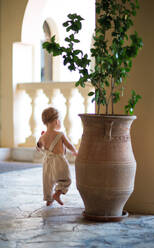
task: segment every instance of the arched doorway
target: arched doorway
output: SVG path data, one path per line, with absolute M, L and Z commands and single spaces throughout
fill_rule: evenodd
M 42 48 L 42 45 L 45 40 L 50 40 L 50 38 L 54 35 L 56 35 L 57 40 L 59 41 L 58 27 L 57 26 L 53 19 L 50 17 L 45 20 L 43 24 L 41 40 L 40 44 L 41 58 L 41 82 L 44 82 L 55 81 L 59 80 L 60 68 L 60 58 L 56 57 L 52 57 L 47 51 Z
M 59 10 L 59 4 L 62 3 L 58 0 L 56 2 L 52 1 L 44 1 L 40 0 L 36 2 L 36 0 L 32 0 L 28 2 L 23 20 L 21 38 L 21 43 L 14 43 L 14 81 L 13 79 L 14 84 L 23 82 L 27 83 L 34 82 L 41 82 L 41 75 L 42 67 L 44 70 L 44 77 L 42 77 L 42 82 L 49 81 L 75 81 L 78 77 L 77 73 L 72 74 L 64 67 L 60 57 L 56 57 L 52 58 L 41 49 L 41 44 L 46 38 L 49 39 L 52 35 L 56 35 L 56 41 L 63 43 L 64 42 L 65 30 L 62 24 L 66 19 L 68 14 L 77 10 L 82 17 L 85 13 L 85 22 L 83 25 L 83 29 L 80 37 L 81 39 L 80 48 L 84 50 L 88 53 L 90 49 L 92 36 L 95 25 L 95 0 L 85 0 L 83 4 L 89 4 L 89 8 L 83 6 L 80 1 L 76 2 L 77 1 L 68 0 L 66 6 L 66 1 L 64 7 Z M 15 122 L 14 129 L 14 136 L 15 144 L 23 143 L 23 139 L 26 137 L 31 137 L 32 130 L 24 128 L 22 127 L 29 121 L 31 113 L 28 113 L 29 112 L 34 110 L 27 110 L 27 113 L 28 116 L 26 120 L 21 116 L 25 114 L 20 110 L 20 106 L 16 92 L 15 91 L 14 100 L 14 118 Z M 44 63 L 41 67 L 41 52 L 42 51 L 44 59 Z M 32 93 L 28 92 L 32 103 Z M 23 126 L 21 123 L 19 119 L 19 112 L 20 114 L 20 119 L 23 121 Z M 21 140 L 20 134 L 25 135 Z M 92 14 L 89 14 L 90 8 Z M 26 108 L 29 104 L 30 100 L 26 106 Z M 34 126 L 36 124 L 31 124 Z M 23 134 L 23 130 L 25 133 Z
M 91 45 L 91 41 L 93 33 L 95 26 L 95 0 L 88 0 L 80 1 L 71 0 L 63 1 L 59 0 L 55 1 L 44 0 L 29 0 L 26 8 L 25 13 L 23 20 L 21 40 L 22 44 L 28 44 L 32 46 L 32 62 L 33 66 L 32 75 L 32 81 L 37 82 L 41 81 L 41 44 L 44 24 L 47 23 L 50 36 L 56 35 L 56 40 L 62 44 L 64 44 L 64 38 L 66 34 L 65 30 L 62 24 L 66 20 L 69 13 L 76 13 L 80 15 L 85 19 L 83 23 L 83 27 L 79 37 L 78 37 L 81 41 L 79 47 L 87 53 L 89 53 Z M 64 67 L 61 59 L 57 57 L 53 58 L 52 65 L 52 77 L 48 75 L 47 77 L 47 81 L 50 79 L 54 80 L 63 81 L 73 81 L 77 79 L 77 73 L 71 73 Z M 61 8 L 58 7 L 61 6 Z

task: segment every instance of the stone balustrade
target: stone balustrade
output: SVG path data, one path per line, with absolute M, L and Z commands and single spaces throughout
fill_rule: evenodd
M 85 88 L 79 87 L 76 88 L 74 82 L 44 82 L 40 83 L 18 83 L 16 91 L 19 95 L 24 92 L 24 95 L 28 96 L 29 100 L 26 105 L 23 97 L 20 97 L 20 102 L 18 99 L 18 104 L 19 112 L 15 114 L 20 116 L 18 116 L 19 123 L 27 113 L 30 113 L 28 121 L 24 121 L 24 123 L 20 125 L 26 127 L 22 130 L 16 133 L 16 137 L 22 134 L 26 135 L 24 136 L 24 142 L 18 143 L 17 146 L 32 147 L 36 145 L 36 141 L 42 131 L 41 128 L 43 128 L 41 120 L 41 113 L 44 108 L 50 105 L 56 107 L 62 114 L 62 128 L 66 134 L 77 147 L 79 145 L 82 132 L 82 127 L 80 119 L 78 116 L 79 113 L 83 113 L 94 112 L 94 104 L 92 104 L 88 93 L 92 88 L 89 83 Z M 29 132 L 28 137 L 23 130 L 28 130 L 27 124 L 29 127 Z M 22 105 L 27 107 L 27 111 Z M 78 136 L 74 139 L 74 135 Z M 21 140 L 19 136 L 17 140 Z M 40 108 L 38 107 L 41 103 Z M 31 110 L 28 112 L 29 108 Z

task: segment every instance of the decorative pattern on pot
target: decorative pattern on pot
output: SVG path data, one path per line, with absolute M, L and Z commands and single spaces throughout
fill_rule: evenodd
M 122 116 L 82 114 L 80 115 L 83 125 L 83 133 L 78 156 L 76 160 L 76 173 L 77 187 L 83 200 L 85 207 L 84 216 L 95 216 L 98 221 L 100 216 L 100 218 L 110 216 L 119 218 L 123 213 L 123 209 L 126 202 L 133 191 L 136 169 L 136 162 L 133 154 L 130 135 L 130 128 L 133 121 L 137 117 L 133 116 Z

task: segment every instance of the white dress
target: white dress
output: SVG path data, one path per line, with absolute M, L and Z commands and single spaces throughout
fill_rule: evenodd
M 55 138 L 51 144 L 49 148 L 49 150 L 44 150 L 45 156 L 44 155 L 43 168 L 43 186 L 44 200 L 47 201 L 52 201 L 52 195 L 54 186 L 55 187 L 55 191 L 61 190 L 63 194 L 66 194 L 71 183 L 70 173 L 69 171 L 68 162 L 65 157 L 65 156 L 61 154 L 57 154 L 53 153 L 53 149 L 60 139 L 62 137 L 63 133 L 59 132 L 61 133 L 57 134 Z

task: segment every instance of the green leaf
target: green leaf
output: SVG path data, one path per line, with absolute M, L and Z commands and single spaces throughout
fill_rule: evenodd
M 77 87 L 81 84 L 80 83 L 78 80 L 75 84 L 76 88 Z
M 63 26 L 66 27 L 69 25 L 69 21 L 67 21 L 63 23 Z
M 118 92 L 114 92 L 112 95 L 113 103 L 117 103 L 120 99 L 120 92 L 116 91 Z
M 48 42 L 44 42 L 42 45 L 43 48 L 46 49 L 47 49 L 50 43 Z
M 110 85 L 110 84 L 107 79 L 105 82 L 105 84 L 108 88 Z
M 94 92 L 90 92 L 89 91 L 88 96 L 91 96 L 95 94 Z
M 74 50 L 74 55 L 78 55 L 79 53 L 83 54 L 84 53 L 80 50 Z
M 74 41 L 74 34 L 71 34 L 70 36 L 70 40 L 73 41 Z
M 128 101 L 128 103 L 129 104 L 125 105 L 124 110 L 125 108 L 125 113 L 128 114 L 132 115 L 134 112 L 134 110 L 135 106 L 139 99 L 141 99 L 141 96 L 136 94 L 136 93 L 133 89 L 131 92 L 131 97 Z
M 66 42 L 70 42 L 70 40 L 67 36 L 65 39 Z
M 52 41 L 50 42 L 55 42 L 55 36 L 56 35 L 52 36 L 50 40 Z
M 91 100 L 92 104 L 95 100 L 96 101 L 95 97 Z
M 98 102 L 100 94 L 100 90 L 98 89 L 96 89 L 95 94 L 95 98 L 96 102 Z
M 77 39 L 74 39 L 75 44 L 76 43 L 79 43 L 81 41 Z

